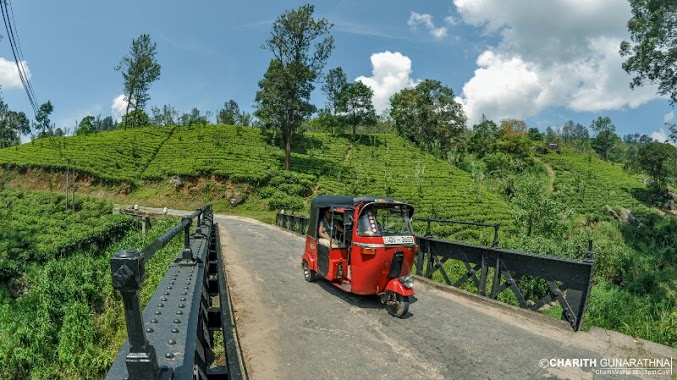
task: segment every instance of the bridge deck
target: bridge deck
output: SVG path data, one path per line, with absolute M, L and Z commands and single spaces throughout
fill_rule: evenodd
M 219 225 L 226 269 L 229 278 L 239 335 L 250 377 L 254 379 L 327 378 L 368 379 L 532 378 L 614 378 L 618 375 L 597 375 L 590 366 L 582 368 L 541 368 L 540 360 L 553 358 L 574 359 L 620 359 L 677 357 L 677 350 L 647 342 L 638 342 L 627 336 L 597 329 L 590 332 L 573 333 L 568 325 L 533 316 L 526 312 L 493 305 L 418 282 L 414 301 L 410 306 L 408 318 L 400 319 L 390 317 L 375 297 L 363 297 L 341 292 L 323 280 L 313 283 L 304 282 L 299 259 L 305 246 L 303 238 L 281 229 L 244 218 L 216 215 L 215 220 Z

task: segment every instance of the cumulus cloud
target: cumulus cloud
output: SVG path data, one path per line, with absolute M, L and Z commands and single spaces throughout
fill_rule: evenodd
M 659 131 L 655 131 L 650 134 L 650 137 L 656 141 L 661 142 L 668 142 L 673 145 L 677 147 L 677 143 L 673 141 L 670 141 L 669 133 L 668 133 L 662 128 L 660 128 Z
M 407 57 L 398 52 L 385 51 L 377 53 L 371 54 L 372 73 L 371 77 L 360 76 L 355 79 L 370 87 L 374 93 L 373 98 L 373 104 L 378 114 L 389 108 L 389 100 L 391 96 L 405 88 L 413 86 L 418 82 L 411 78 L 412 68 L 411 60 Z
M 563 106 L 575 111 L 598 111 L 637 107 L 657 97 L 655 86 L 645 86 L 632 91 L 629 87 L 630 78 L 621 68 L 622 59 L 618 53 L 620 42 L 628 37 L 625 26 L 631 15 L 628 3 L 614 0 L 587 1 L 583 0 L 557 0 L 538 2 L 519 0 L 508 2 L 497 0 L 453 0 L 458 12 L 465 23 L 481 28 L 484 33 L 499 35 L 499 43 L 479 55 L 474 76 L 464 85 L 461 97 L 471 124 L 477 122 L 483 114 L 492 119 L 511 117 L 523 118 L 534 115 L 545 108 Z
M 674 116 L 674 111 L 671 111 L 665 115 L 664 116 L 664 123 L 670 123 L 674 120 L 675 114 Z
M 121 121 L 126 111 L 127 103 L 124 95 L 121 94 L 113 99 L 111 107 L 112 115 L 113 118 L 118 121 Z
M 423 25 L 434 38 L 439 40 L 447 36 L 447 27 L 435 27 L 433 20 L 433 16 L 429 14 L 420 14 L 412 11 L 408 23 L 409 27 L 413 30 L 417 29 L 418 25 Z
M 14 61 L 7 60 L 0 56 L 0 85 L 4 88 L 21 88 L 22 84 L 16 64 Z M 30 80 L 31 75 L 26 61 L 21 61 L 21 63 L 25 69 L 25 72 Z

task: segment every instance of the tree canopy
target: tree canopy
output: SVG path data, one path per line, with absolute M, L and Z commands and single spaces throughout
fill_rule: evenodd
M 592 143 L 593 149 L 595 149 L 605 161 L 609 161 L 609 152 L 617 140 L 621 139 L 615 134 L 615 126 L 609 117 L 599 117 L 592 121 L 590 128 L 595 134 Z
M 341 103 L 340 97 L 348 83 L 346 74 L 341 67 L 338 67 L 330 70 L 325 77 L 325 82 L 322 86 L 322 91 L 326 94 L 328 101 L 328 107 L 333 116 L 338 114 Z
M 317 19 L 313 18 L 314 6 L 306 4 L 295 10 L 287 11 L 280 15 L 273 24 L 273 29 L 269 38 L 265 41 L 263 48 L 270 51 L 273 55 L 263 79 L 259 82 L 259 89 L 255 99 L 257 109 L 255 113 L 265 127 L 279 132 L 285 152 L 285 170 L 291 170 L 291 151 L 293 134 L 300 128 L 302 121 L 317 110 L 310 102 L 310 96 L 316 82 L 333 48 L 334 41 L 329 32 L 332 26 L 325 18 Z
M 361 82 L 358 81 L 353 83 L 346 83 L 342 89 L 340 95 L 339 108 L 346 123 L 352 127 L 352 134 L 354 139 L 356 136 L 356 126 L 363 125 L 371 126 L 376 124 L 377 118 L 375 110 L 372 102 L 373 92 L 371 88 Z
M 123 57 L 120 63 L 115 69 L 122 72 L 124 83 L 124 96 L 127 103 L 124 119 L 124 129 L 128 125 L 132 127 L 140 125 L 135 123 L 143 121 L 138 117 L 129 117 L 130 108 L 133 109 L 143 110 L 147 102 L 150 98 L 149 93 L 150 85 L 160 77 L 161 67 L 156 58 L 156 44 L 151 42 L 149 34 L 141 34 L 138 38 L 133 40 L 129 55 Z
M 659 189 L 664 189 L 667 185 L 668 180 L 677 176 L 677 148 L 669 144 L 661 142 L 652 142 L 640 146 L 630 165 L 635 169 L 649 174 L 656 184 Z
M 623 41 L 620 46 L 620 55 L 628 58 L 622 65 L 623 69 L 630 74 L 635 74 L 629 86 L 634 89 L 647 83 L 658 85 L 658 94 L 668 96 L 672 105 L 677 101 L 677 2 L 673 0 L 629 0 L 632 12 L 632 17 L 627 24 L 632 42 Z
M 421 82 L 414 89 L 404 89 L 391 97 L 391 109 L 390 113 L 394 121 L 398 133 L 414 142 L 424 144 L 429 151 L 436 150 L 440 153 L 447 151 L 459 141 L 466 129 L 466 116 L 460 104 L 455 101 L 453 90 L 449 87 L 442 85 L 440 81 L 427 79 Z
M 10 110 L 8 106 L 0 96 L 0 148 L 4 148 L 20 144 L 21 135 L 30 133 L 30 123 L 24 112 L 18 112 Z

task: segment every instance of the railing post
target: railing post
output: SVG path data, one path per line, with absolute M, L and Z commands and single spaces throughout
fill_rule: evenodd
M 497 223 L 493 225 L 494 231 L 494 236 L 492 244 L 492 248 L 498 248 L 499 243 L 498 236 L 500 224 Z
M 145 279 L 145 261 L 142 255 L 136 250 L 120 250 L 111 260 L 111 269 L 114 288 L 121 292 L 123 299 L 130 350 L 126 358 L 126 364 L 130 380 L 157 379 L 160 374 L 155 348 L 148 341 L 144 329 L 144 325 L 139 298 L 139 290 Z
M 189 261 L 193 261 L 193 255 L 192 251 L 190 247 L 190 229 L 192 221 L 190 217 L 183 217 L 182 219 L 187 221 L 184 228 L 184 247 L 182 251 L 182 260 Z

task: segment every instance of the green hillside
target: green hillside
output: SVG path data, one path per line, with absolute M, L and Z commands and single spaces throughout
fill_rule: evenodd
M 173 134 L 174 128 L 140 128 L 128 131 L 118 130 L 85 136 L 79 136 L 39 139 L 23 145 L 0 149 L 0 165 L 6 168 L 39 168 L 61 170 L 66 170 L 68 165 L 71 169 L 104 181 L 112 181 L 119 182 L 128 181 L 132 182 L 139 179 L 162 145 Z
M 592 153 L 579 154 L 565 146 L 560 153 L 514 153 L 503 151 L 498 144 L 481 158 L 469 153 L 456 166 L 427 152 L 403 138 L 390 134 L 360 135 L 355 141 L 348 136 L 306 132 L 295 139 L 292 155 L 292 171 L 284 171 L 284 153 L 261 129 L 218 125 L 202 126 L 152 127 L 104 132 L 86 136 L 41 139 L 16 147 L 0 149 L 0 187 L 33 188 L 64 191 L 66 164 L 78 174 L 77 192 L 106 198 L 116 202 L 189 209 L 211 202 L 217 212 L 246 214 L 272 222 L 275 209 L 283 209 L 306 215 L 313 196 L 324 194 L 384 195 L 405 198 L 417 208 L 417 216 L 501 223 L 500 246 L 530 252 L 576 258 L 584 258 L 588 239 L 593 239 L 597 269 L 585 325 L 604 327 L 677 347 L 677 219 L 644 202 L 650 192 L 642 177 L 626 173 L 620 165 L 602 161 Z M 436 225 L 432 233 L 458 240 L 486 244 L 491 242 L 493 231 L 460 225 L 446 226 Z M 606 206 L 619 213 L 621 208 L 629 208 L 642 224 L 640 228 L 615 220 Z M 547 293 L 547 285 L 532 283 L 528 291 L 536 295 Z M 462 274 L 465 267 L 448 262 L 449 269 Z M 415 226 L 422 233 L 424 224 Z
M 510 210 L 506 202 L 494 194 L 475 185 L 470 175 L 445 161 L 437 159 L 413 146 L 405 139 L 391 135 L 364 136 L 357 141 L 327 134 L 306 133 L 295 147 L 292 159 L 292 174 L 283 171 L 284 153 L 282 149 L 266 143 L 266 137 L 257 129 L 217 125 L 201 127 L 140 128 L 126 132 L 119 130 L 85 136 L 42 139 L 15 147 L 0 150 L 0 165 L 7 169 L 26 168 L 64 171 L 66 166 L 65 156 L 70 159 L 72 169 L 102 181 L 130 182 L 138 185 L 138 180 L 161 181 L 177 175 L 185 178 L 214 176 L 218 179 L 250 184 L 254 187 L 253 198 L 269 203 L 271 210 L 280 207 L 301 209 L 305 206 L 300 200 L 316 194 L 334 194 L 345 193 L 395 196 L 409 200 L 417 206 L 420 215 L 433 215 L 455 219 L 510 223 Z
M 623 207 L 635 210 L 639 209 L 646 210 L 645 206 L 638 200 L 647 190 L 647 186 L 642 182 L 643 176 L 628 174 L 621 165 L 604 161 L 592 154 L 576 154 L 572 149 L 564 149 L 563 154 L 545 154 L 542 160 L 551 165 L 555 173 L 554 189 L 559 199 L 573 207 L 580 213 L 598 214 L 606 212 L 606 205 L 614 207 Z

